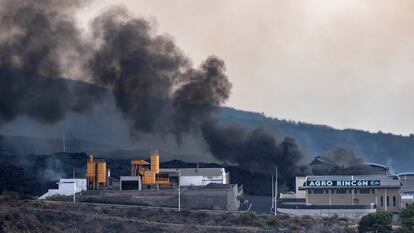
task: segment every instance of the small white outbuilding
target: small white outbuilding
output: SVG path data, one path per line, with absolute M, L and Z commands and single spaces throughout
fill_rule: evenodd
M 60 179 L 58 183 L 57 181 L 58 187 L 58 189 L 49 189 L 48 192 L 41 196 L 39 199 L 44 199 L 55 195 L 59 195 L 68 196 L 73 195 L 73 193 L 78 193 L 87 189 L 86 179 Z
M 229 173 L 226 173 L 225 169 L 223 168 L 183 168 L 178 170 L 180 170 L 180 175 L 179 182 L 181 186 L 204 186 L 211 183 L 224 184 L 229 184 Z

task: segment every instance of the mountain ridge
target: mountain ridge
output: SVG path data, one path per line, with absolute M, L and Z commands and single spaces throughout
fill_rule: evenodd
M 101 93 L 104 97 L 100 102 L 95 104 L 90 110 L 82 113 L 67 113 L 64 119 L 52 125 L 46 125 L 23 116 L 19 117 L 12 121 L 3 123 L 0 129 L 0 134 L 48 138 L 45 142 L 37 142 L 27 143 L 29 151 L 22 151 L 18 153 L 40 153 L 47 154 L 61 151 L 62 145 L 62 135 L 67 134 L 80 141 L 75 143 L 76 150 L 71 152 L 94 152 L 99 151 L 106 152 L 120 150 L 138 150 L 159 147 L 159 149 L 170 153 L 172 160 L 174 155 L 184 155 L 188 158 L 207 162 L 214 159 L 207 151 L 201 139 L 190 136 L 184 139 L 182 144 L 178 145 L 173 135 L 141 135 L 137 138 L 131 137 L 130 126 L 116 108 L 110 92 L 92 84 L 80 81 L 57 79 L 59 80 L 47 80 L 52 83 L 56 82 L 75 88 Z M 263 113 L 258 113 L 227 107 L 220 107 L 216 113 L 216 117 L 224 124 L 240 124 L 249 128 L 262 127 L 274 134 L 279 142 L 285 137 L 290 137 L 296 140 L 300 148 L 309 160 L 316 156 L 332 151 L 339 147 L 351 149 L 359 156 L 368 162 L 385 164 L 398 171 L 410 171 L 414 160 L 414 135 L 406 136 L 380 132 L 376 133 L 355 129 L 337 129 L 328 125 L 291 121 L 267 116 Z M 26 148 L 21 142 L 26 139 L 16 140 L 13 143 L 4 143 L 4 135 L 0 144 L 0 151 L 9 150 L 10 144 L 18 151 Z M 37 151 L 36 146 L 46 146 L 51 143 L 54 150 Z

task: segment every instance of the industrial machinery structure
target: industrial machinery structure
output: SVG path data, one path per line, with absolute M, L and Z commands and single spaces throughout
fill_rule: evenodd
M 150 163 L 147 162 L 143 160 L 131 160 L 131 176 L 139 176 L 141 179 L 143 185 L 157 185 L 155 186 L 164 185 L 170 185 L 170 181 L 169 177 L 164 177 L 160 176 L 159 158 L 159 154 L 157 150 L 155 150 L 151 152 Z
M 94 160 L 93 155 L 88 155 L 86 174 L 87 184 L 88 189 L 97 189 L 105 187 L 107 182 L 107 174 L 106 161 L 102 160 Z

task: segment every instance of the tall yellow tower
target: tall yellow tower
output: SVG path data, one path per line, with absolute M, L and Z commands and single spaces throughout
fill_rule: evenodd
M 151 172 L 155 172 L 153 173 L 158 174 L 160 170 L 159 165 L 159 155 L 158 150 L 155 150 L 151 152 L 151 158 L 150 156 L 151 166 Z
M 160 167 L 159 162 L 160 164 L 159 154 L 158 150 L 154 150 L 152 151 L 151 152 L 150 161 L 149 165 L 146 161 L 142 160 L 131 160 L 131 175 L 134 176 L 140 176 L 144 185 L 168 185 L 171 183 L 170 182 L 169 178 L 160 178 L 159 175 L 160 171 Z

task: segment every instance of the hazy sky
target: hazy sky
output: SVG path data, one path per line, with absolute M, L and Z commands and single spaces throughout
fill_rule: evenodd
M 135 14 L 146 18 L 155 24 L 159 33 L 167 33 L 174 37 L 177 44 L 193 61 L 196 66 L 209 55 L 216 55 L 225 60 L 229 77 L 233 84 L 232 96 L 226 105 L 241 109 L 262 112 L 269 116 L 313 123 L 325 124 L 340 128 L 356 128 L 375 132 L 379 130 L 401 134 L 414 133 L 414 39 L 414 1 L 409 0 L 240 0 L 97 0 L 79 13 L 79 17 L 85 25 L 90 17 L 108 6 L 122 4 Z

